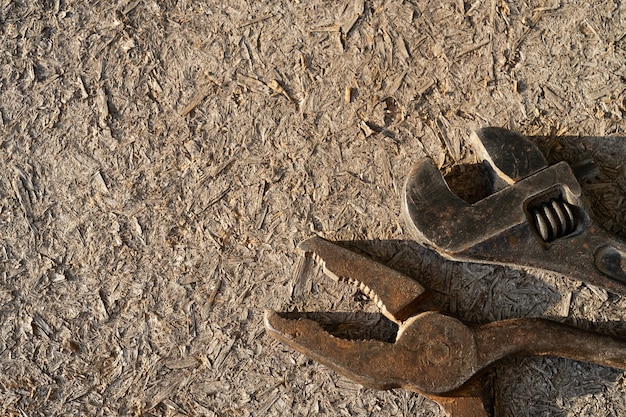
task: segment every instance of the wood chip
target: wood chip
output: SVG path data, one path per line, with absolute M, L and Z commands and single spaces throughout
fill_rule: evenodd
M 208 298 L 207 299 L 207 305 L 210 309 L 211 308 L 215 302 L 217 295 L 218 294 L 222 284 L 222 280 L 221 279 L 216 282 L 212 288 Z
M 181 117 L 185 117 L 187 115 L 199 104 L 207 97 L 213 87 L 213 86 L 209 84 L 201 88 L 201 89 L 190 101 L 179 113 Z

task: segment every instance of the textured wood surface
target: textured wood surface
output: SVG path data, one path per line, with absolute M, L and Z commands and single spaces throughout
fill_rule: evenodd
M 460 0 L 433 2 L 417 0 L 371 1 L 143 1 L 1 0 L 0 11 L 0 415 L 284 416 L 441 416 L 437 404 L 405 391 L 378 392 L 364 389 L 267 338 L 261 325 L 264 308 L 376 312 L 365 297 L 319 276 L 297 274 L 295 244 L 314 233 L 332 240 L 355 241 L 354 246 L 437 290 L 446 309 L 461 318 L 480 323 L 507 317 L 545 317 L 625 336 L 626 301 L 608 292 L 561 277 L 508 268 L 450 263 L 411 242 L 400 216 L 400 190 L 413 160 L 427 154 L 445 173 L 475 161 L 467 140 L 471 131 L 484 126 L 504 126 L 534 138 L 550 162 L 595 158 L 601 175 L 583 188 L 596 220 L 610 231 L 626 238 L 626 138 L 623 114 L 626 109 L 626 11 L 620 2 Z M 495 407 L 502 416 L 626 415 L 626 384 L 623 372 L 560 359 L 529 358 L 504 362 L 495 369 Z

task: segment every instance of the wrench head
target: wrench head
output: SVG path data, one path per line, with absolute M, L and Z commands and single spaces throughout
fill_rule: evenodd
M 564 162 L 549 166 L 538 148 L 522 135 L 499 128 L 485 128 L 472 134 L 473 150 L 487 168 L 494 190 L 486 197 L 471 204 L 454 194 L 439 170 L 429 158 L 422 158 L 414 166 L 406 181 L 403 194 L 402 209 L 412 234 L 418 242 L 453 260 L 486 261 L 492 259 L 497 263 L 498 254 L 494 250 L 507 251 L 510 246 L 532 244 L 543 250 L 558 236 L 577 233 L 581 230 L 584 221 L 558 215 L 570 208 L 582 217 L 575 206 L 580 207 L 580 186 L 568 165 Z M 487 249 L 485 257 L 473 258 L 470 252 L 481 244 L 495 238 L 501 239 Z M 546 224 L 535 224 L 534 206 L 549 211 L 552 221 Z M 564 200 L 563 209 L 552 215 L 552 199 Z M 556 220 L 572 223 L 562 227 Z

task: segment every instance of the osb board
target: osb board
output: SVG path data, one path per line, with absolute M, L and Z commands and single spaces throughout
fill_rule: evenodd
M 534 138 L 551 162 L 593 157 L 601 170 L 599 177 L 583 188 L 597 222 L 623 238 L 626 185 L 624 128 L 626 63 L 625 11 L 620 2 L 548 1 L 349 1 L 256 1 L 0 1 L 0 303 L 0 415 L 109 415 L 180 416 L 316 415 L 441 416 L 436 404 L 403 390 L 379 392 L 360 387 L 268 338 L 262 327 L 263 309 L 370 309 L 372 304 L 316 275 L 305 282 L 296 282 L 294 246 L 314 233 L 332 240 L 350 241 L 376 258 L 440 291 L 445 309 L 464 319 L 479 323 L 507 317 L 545 317 L 625 336 L 626 301 L 617 296 L 563 277 L 510 268 L 450 263 L 412 243 L 398 212 L 403 179 L 416 157 L 429 156 L 445 171 L 474 160 L 466 141 L 471 130 L 486 126 L 505 126 Z M 506 361 L 495 368 L 495 407 L 504 416 L 625 415 L 626 409 L 624 372 L 561 359 L 527 358 Z

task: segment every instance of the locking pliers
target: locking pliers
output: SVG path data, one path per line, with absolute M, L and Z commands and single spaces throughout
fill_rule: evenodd
M 470 137 L 472 148 L 486 169 L 493 187 L 489 196 L 472 204 L 465 201 L 452 192 L 442 174 L 429 157 L 418 160 L 406 181 L 403 196 L 402 209 L 412 235 L 419 243 L 452 260 L 523 266 L 552 271 L 626 295 L 626 243 L 617 239 L 595 224 L 586 212 L 581 195 L 581 187 L 569 164 L 562 162 L 549 166 L 537 146 L 524 136 L 501 128 L 486 128 L 474 132 Z
M 626 342 L 610 337 L 584 331 L 544 319 L 510 319 L 479 326 L 471 326 L 438 311 L 431 292 L 416 281 L 379 263 L 320 238 L 314 237 L 301 243 L 297 248 L 301 253 L 321 264 L 326 275 L 356 284 L 375 301 L 383 314 L 398 325 L 397 337 L 393 343 L 376 340 L 347 340 L 329 334 L 316 322 L 308 318 L 292 319 L 270 310 L 265 312 L 265 324 L 268 334 L 305 355 L 325 365 L 350 379 L 370 388 L 381 389 L 402 388 L 419 393 L 437 402 L 449 417 L 486 417 L 480 375 L 498 360 L 514 355 L 552 355 L 626 370 Z

